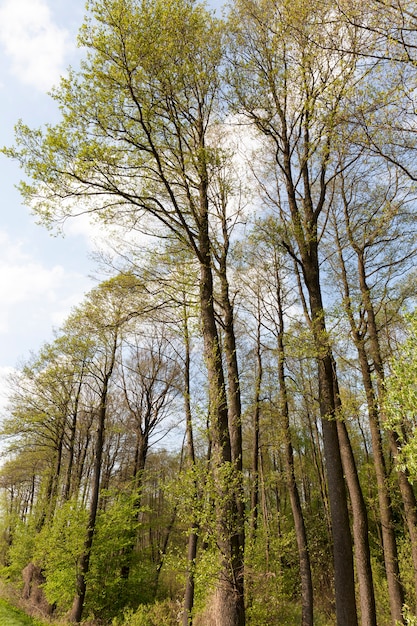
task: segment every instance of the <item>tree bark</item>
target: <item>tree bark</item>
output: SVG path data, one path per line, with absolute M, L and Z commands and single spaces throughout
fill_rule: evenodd
M 361 614 L 361 621 L 364 626 L 377 626 L 376 608 L 368 533 L 369 531 L 367 511 L 360 483 L 355 460 L 345 422 L 339 417 L 337 424 L 343 467 L 352 507 L 354 545 L 355 543 L 355 557 L 359 587 Z M 336 398 L 336 407 L 341 410 L 341 405 L 335 364 L 334 363 Z
M 335 584 L 336 618 L 338 626 L 357 626 L 357 620 L 352 543 L 346 494 L 337 425 L 337 417 L 335 403 L 336 391 L 334 385 L 333 359 L 325 325 L 325 315 L 321 295 L 317 249 L 310 245 L 310 256 L 303 259 L 303 271 L 306 285 L 309 295 L 313 335 L 317 353 L 319 392 L 320 410 L 322 421 L 323 438 L 332 525 Z

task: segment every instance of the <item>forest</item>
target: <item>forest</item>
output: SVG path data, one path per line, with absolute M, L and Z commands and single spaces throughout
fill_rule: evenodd
M 78 41 L 84 56 L 51 93 L 60 110 L 60 121 L 37 129 L 18 122 L 13 145 L 2 150 L 22 167 L 21 196 L 40 223 L 56 232 L 70 219 L 86 214 L 109 229 L 109 247 L 99 260 L 106 276 L 71 313 L 56 333 L 13 374 L 8 406 L 1 419 L 0 510 L 0 587 L 44 623 L 126 626 L 380 626 L 417 625 L 417 575 L 417 318 L 416 305 L 417 193 L 417 3 L 409 0 L 231 0 L 219 18 L 202 2 L 191 0 L 89 0 Z

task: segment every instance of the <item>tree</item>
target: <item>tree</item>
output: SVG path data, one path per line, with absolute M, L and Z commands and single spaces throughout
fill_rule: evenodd
M 285 326 L 289 310 L 294 303 L 294 290 L 288 270 L 284 264 L 285 249 L 282 247 L 278 223 L 271 217 L 256 223 L 253 231 L 245 242 L 246 272 L 243 272 L 246 292 L 244 306 L 248 307 L 251 303 L 252 314 L 255 319 L 256 370 L 254 408 L 254 440 L 252 470 L 252 486 L 251 509 L 253 533 L 256 529 L 258 500 L 260 417 L 263 369 L 262 356 L 265 340 L 261 338 L 261 331 L 272 335 L 273 346 L 272 351 L 277 360 L 278 414 L 278 424 L 274 425 L 282 432 L 286 481 L 294 522 L 300 569 L 302 608 L 301 626 L 307 626 L 313 624 L 313 586 L 305 520 L 301 504 L 301 500 L 296 478 L 293 441 L 290 424 L 290 393 L 287 380 L 288 376 L 286 348 L 286 330 Z
M 407 206 L 408 187 L 403 188 L 395 172 L 383 162 L 375 162 L 364 171 L 361 162 L 349 176 L 342 176 L 340 182 L 340 213 L 335 204 L 332 219 L 334 239 L 338 248 L 338 259 L 335 264 L 336 279 L 340 284 L 343 305 L 349 322 L 352 339 L 357 351 L 367 403 L 378 492 L 386 573 L 390 592 L 391 612 L 393 621 L 402 619 L 403 591 L 400 578 L 391 494 L 388 487 L 388 473 L 385 459 L 382 433 L 383 415 L 382 384 L 377 381 L 384 378 L 381 349 L 376 337 L 381 334 L 383 323 L 377 323 L 378 310 L 382 309 L 384 301 L 389 298 L 392 310 L 401 303 L 395 304 L 396 297 L 395 282 L 409 266 L 413 255 L 413 241 L 414 235 Z M 413 499 L 412 490 L 407 488 L 399 476 L 401 490 L 405 504 L 406 518 L 410 520 L 410 508 L 407 503 Z M 396 444 L 388 430 L 394 459 L 396 455 Z M 407 523 L 413 537 L 414 521 Z
M 218 491 L 218 543 L 221 555 L 222 569 L 216 594 L 217 618 L 219 624 L 244 625 L 242 519 L 238 509 L 238 495 L 225 486 L 225 470 L 233 466 L 231 449 L 225 384 L 213 297 L 212 253 L 210 235 L 210 190 L 212 166 L 216 161 L 216 149 L 209 139 L 210 128 L 221 110 L 218 106 L 220 79 L 219 69 L 223 59 L 222 26 L 202 7 L 189 0 L 177 0 L 167 4 L 159 0 L 145 4 L 130 0 L 100 0 L 90 5 L 90 14 L 80 34 L 80 43 L 87 48 L 87 56 L 78 74 L 72 71 L 53 94 L 62 109 L 62 122 L 43 131 L 20 126 L 16 130 L 17 147 L 10 153 L 20 161 L 32 181 L 30 185 L 23 184 L 20 191 L 46 223 L 56 222 L 68 215 L 91 211 L 107 220 L 129 226 L 169 232 L 192 251 L 199 265 L 200 311 L 209 389 L 214 472 Z
M 131 481 L 131 488 L 135 496 L 135 509 L 134 516 L 137 523 L 141 505 L 141 495 L 143 476 L 150 446 L 153 435 L 158 434 L 157 430 L 167 418 L 173 403 L 180 390 L 178 382 L 180 372 L 177 360 L 169 348 L 169 342 L 164 334 L 160 336 L 149 337 L 145 342 L 137 336 L 130 340 L 124 348 L 127 354 L 120 372 L 120 383 L 125 413 L 125 421 L 124 428 L 132 433 L 135 439 L 133 461 L 127 471 Z M 129 569 L 128 558 L 122 569 L 122 576 L 128 579 Z M 131 544 L 124 553 L 133 553 L 135 543 L 135 536 L 133 535 Z
M 89 572 L 91 553 L 94 538 L 100 493 L 105 433 L 107 418 L 111 381 L 119 348 L 122 326 L 130 316 L 126 304 L 127 297 L 129 293 L 126 289 L 125 281 L 115 278 L 103 284 L 90 294 L 84 305 L 79 311 L 74 313 L 69 323 L 79 326 L 88 333 L 94 343 L 96 359 L 90 363 L 87 374 L 90 381 L 89 385 L 96 395 L 97 403 L 95 408 L 96 416 L 96 433 L 94 447 L 94 459 L 90 495 L 89 513 L 83 551 L 79 561 L 76 592 L 69 620 L 79 623 L 82 616 L 87 588 L 87 577 Z
M 340 53 L 327 54 L 314 43 L 313 38 L 323 40 L 328 37 L 337 42 L 348 40 L 357 46 L 357 31 L 340 27 L 336 20 L 328 18 L 334 7 L 323 3 L 290 5 L 242 0 L 235 3 L 230 24 L 233 32 L 231 45 L 235 68 L 231 78 L 236 104 L 236 110 L 253 123 L 265 139 L 279 184 L 274 194 L 283 221 L 292 238 L 286 242 L 288 250 L 300 268 L 308 295 L 309 315 L 316 348 L 320 405 L 331 513 L 334 549 L 336 609 L 338 624 L 357 624 L 352 548 L 337 422 L 336 389 L 331 343 L 327 331 L 320 275 L 320 259 L 319 252 L 320 230 L 325 222 L 329 197 L 329 185 L 340 169 L 331 154 L 337 142 L 338 119 L 344 102 L 358 78 L 355 60 Z M 287 200 L 280 200 L 284 193 Z

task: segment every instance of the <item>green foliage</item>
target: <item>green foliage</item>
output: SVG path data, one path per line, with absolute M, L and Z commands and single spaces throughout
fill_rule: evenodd
M 8 551 L 7 560 L 8 565 L 4 568 L 3 573 L 10 581 L 18 584 L 22 584 L 22 570 L 33 560 L 36 543 L 37 532 L 35 519 L 32 517 L 25 522 L 19 520 L 14 527 L 12 535 L 12 542 Z
M 76 578 L 79 559 L 83 552 L 88 516 L 87 511 L 75 501 L 69 501 L 58 508 L 51 524 L 43 527 L 36 540 L 36 547 L 33 559 L 42 567 L 46 580 L 44 587 L 45 596 L 50 604 L 55 604 L 59 609 L 66 610 L 70 608 L 76 592 Z
M 414 603 L 415 592 L 414 587 L 413 565 L 412 560 L 410 540 L 408 534 L 407 536 L 398 537 L 398 550 L 401 578 L 403 584 L 405 596 L 405 603 L 412 606 Z
M 417 313 L 408 316 L 407 340 L 400 347 L 399 352 L 391 362 L 391 372 L 386 382 L 386 398 L 387 426 L 396 431 L 400 444 L 400 453 L 397 460 L 400 468 L 405 469 L 410 475 L 410 480 L 415 480 L 417 476 L 417 451 L 416 422 L 415 418 L 417 402 Z
M 381 560 L 374 557 L 371 559 L 372 567 L 374 588 L 377 613 L 377 622 L 379 626 L 390 626 L 391 622 L 390 613 L 389 594 L 385 571 L 385 566 Z
M 219 86 L 218 71 L 223 55 L 223 26 L 202 5 L 189 0 L 138 2 L 134 0 L 89 1 L 89 14 L 81 31 L 79 41 L 87 50 L 81 71 L 70 73 L 53 95 L 62 109 L 62 122 L 43 131 L 31 129 L 20 123 L 16 130 L 17 147 L 7 152 L 21 162 L 33 182 L 20 184 L 22 194 L 46 224 L 56 224 L 76 207 L 54 201 L 63 194 L 76 199 L 83 195 L 82 210 L 95 212 L 107 221 L 129 222 L 129 213 L 135 220 L 143 208 L 184 237 L 183 227 L 175 214 L 166 208 L 178 196 L 185 200 L 187 193 L 173 188 L 179 181 L 189 187 L 190 199 L 194 192 L 195 178 L 211 160 L 211 151 L 199 141 L 198 124 L 205 125 L 213 112 L 213 102 Z M 89 197 L 95 190 L 111 196 L 112 200 L 105 199 L 100 207 L 97 194 L 94 203 L 89 204 Z M 167 194 L 167 185 L 172 187 Z
M 133 550 L 139 525 L 138 518 L 138 511 L 136 507 L 137 495 L 115 491 L 102 494 L 106 501 L 106 509 L 99 512 L 96 523 L 95 534 L 87 580 L 88 585 L 87 610 L 97 616 L 112 617 L 125 606 L 150 601 L 152 597 L 149 581 L 154 576 L 154 567 L 151 563 Z M 130 566 L 129 580 L 122 577 L 122 566 Z
M 281 520 L 282 528 L 281 534 L 273 523 L 269 528 L 263 524 L 259 527 L 255 541 L 247 544 L 245 556 L 245 563 L 247 575 L 247 587 L 249 596 L 248 617 L 248 624 L 267 626 L 272 623 L 296 623 L 300 621 L 301 609 L 297 598 L 299 589 L 299 579 L 297 553 L 294 530 L 287 527 L 287 520 Z
M 136 611 L 130 610 L 126 612 L 122 618 L 115 618 L 112 623 L 112 626 L 178 626 L 178 616 L 181 611 L 181 607 L 178 603 L 167 600 L 162 602 L 157 602 L 151 605 L 140 605 Z
M 417 617 L 413 611 L 407 604 L 404 604 L 402 613 L 404 620 L 404 625 L 407 626 L 417 626 Z M 397 623 L 398 626 L 402 626 L 398 621 Z

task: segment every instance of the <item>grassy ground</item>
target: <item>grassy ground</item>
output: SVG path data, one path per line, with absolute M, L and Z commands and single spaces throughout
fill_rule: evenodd
M 36 620 L 26 615 L 22 612 L 12 606 L 5 601 L 0 598 L 0 626 L 44 626 L 44 623 L 38 620 Z

